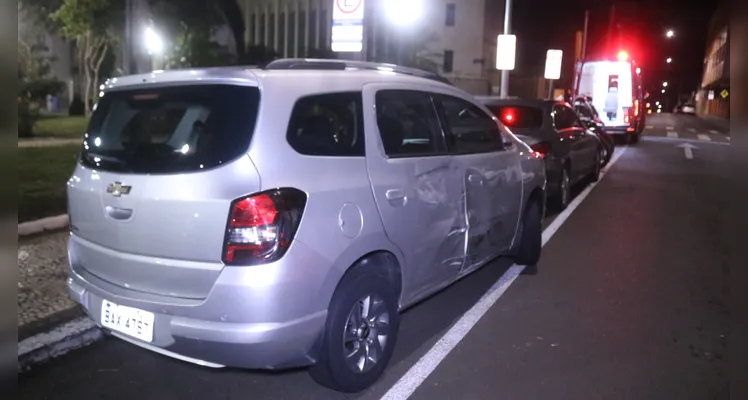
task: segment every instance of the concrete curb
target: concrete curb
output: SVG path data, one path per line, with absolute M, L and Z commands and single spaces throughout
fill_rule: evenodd
M 50 331 L 27 338 L 18 343 L 18 372 L 22 372 L 30 369 L 33 365 L 41 363 L 64 354 L 68 352 L 88 345 L 102 338 L 104 334 L 89 317 L 81 317 L 58 326 Z
M 30 221 L 18 224 L 18 237 L 27 236 L 42 233 L 46 231 L 51 231 L 63 229 L 67 227 L 69 222 L 68 215 L 66 214 L 44 218 L 38 220 Z

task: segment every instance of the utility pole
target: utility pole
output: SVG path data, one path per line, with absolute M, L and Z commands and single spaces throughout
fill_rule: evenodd
M 504 30 L 504 35 L 509 35 L 511 31 L 511 0 L 505 0 Z M 508 90 L 509 70 L 501 70 L 500 97 L 504 98 L 508 97 Z
M 125 23 L 124 42 L 122 48 L 123 52 L 122 57 L 122 71 L 124 75 L 128 75 L 132 73 L 132 4 L 132 0 L 125 0 L 124 4 L 125 8 Z
M 613 46 L 613 38 L 615 23 L 615 4 L 611 4 L 610 14 L 609 25 L 607 37 L 607 41 L 606 54 L 611 54 Z
M 579 61 L 578 59 L 578 64 L 576 72 L 575 80 L 574 97 L 580 96 L 579 89 L 584 64 L 586 60 L 587 48 L 588 29 L 589 21 L 589 10 L 585 10 L 585 15 L 584 28 L 582 37 L 582 41 L 581 56 Z

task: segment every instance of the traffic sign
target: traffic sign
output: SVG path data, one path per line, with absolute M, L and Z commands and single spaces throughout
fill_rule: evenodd
M 365 4 L 363 0 L 334 0 L 334 5 L 332 15 L 332 24 L 331 47 L 334 52 L 361 52 L 363 49 L 363 28 Z
M 557 80 L 560 78 L 563 50 L 548 50 L 546 60 L 544 78 L 552 80 Z
M 720 93 L 720 94 L 723 99 L 728 97 L 729 95 L 729 91 L 725 89 Z
M 496 67 L 497 70 L 513 70 L 515 67 L 516 41 L 516 35 L 506 35 L 500 34 L 497 38 Z

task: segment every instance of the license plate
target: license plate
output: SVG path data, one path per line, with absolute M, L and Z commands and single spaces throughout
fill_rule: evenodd
M 149 312 L 133 308 L 115 304 L 107 300 L 103 300 L 101 310 L 101 322 L 104 327 L 114 330 L 147 342 L 152 342 L 153 338 L 153 332 L 154 314 Z

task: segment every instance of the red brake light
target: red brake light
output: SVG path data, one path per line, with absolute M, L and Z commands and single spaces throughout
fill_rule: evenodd
M 510 125 L 515 121 L 516 117 L 516 113 L 515 109 L 510 108 L 503 110 L 503 111 L 501 115 L 501 119 L 505 124 Z
M 638 99 L 634 101 L 634 116 L 638 116 L 639 112 L 639 101 Z
M 540 142 L 542 143 L 537 143 L 530 146 L 532 148 L 533 152 L 532 154 L 537 158 L 545 158 L 551 151 L 551 147 L 549 143 L 545 142 Z
M 225 240 L 223 255 L 223 261 L 228 265 L 251 265 L 267 262 L 271 262 L 281 258 L 290 245 L 299 225 L 306 201 L 306 195 L 297 189 L 283 188 L 261 193 L 236 200 L 232 203 L 229 218 Z
M 238 201 L 233 205 L 230 226 L 233 227 L 250 227 L 268 225 L 273 223 L 277 215 L 277 211 L 271 198 L 266 194 L 262 194 L 256 196 L 245 198 Z

